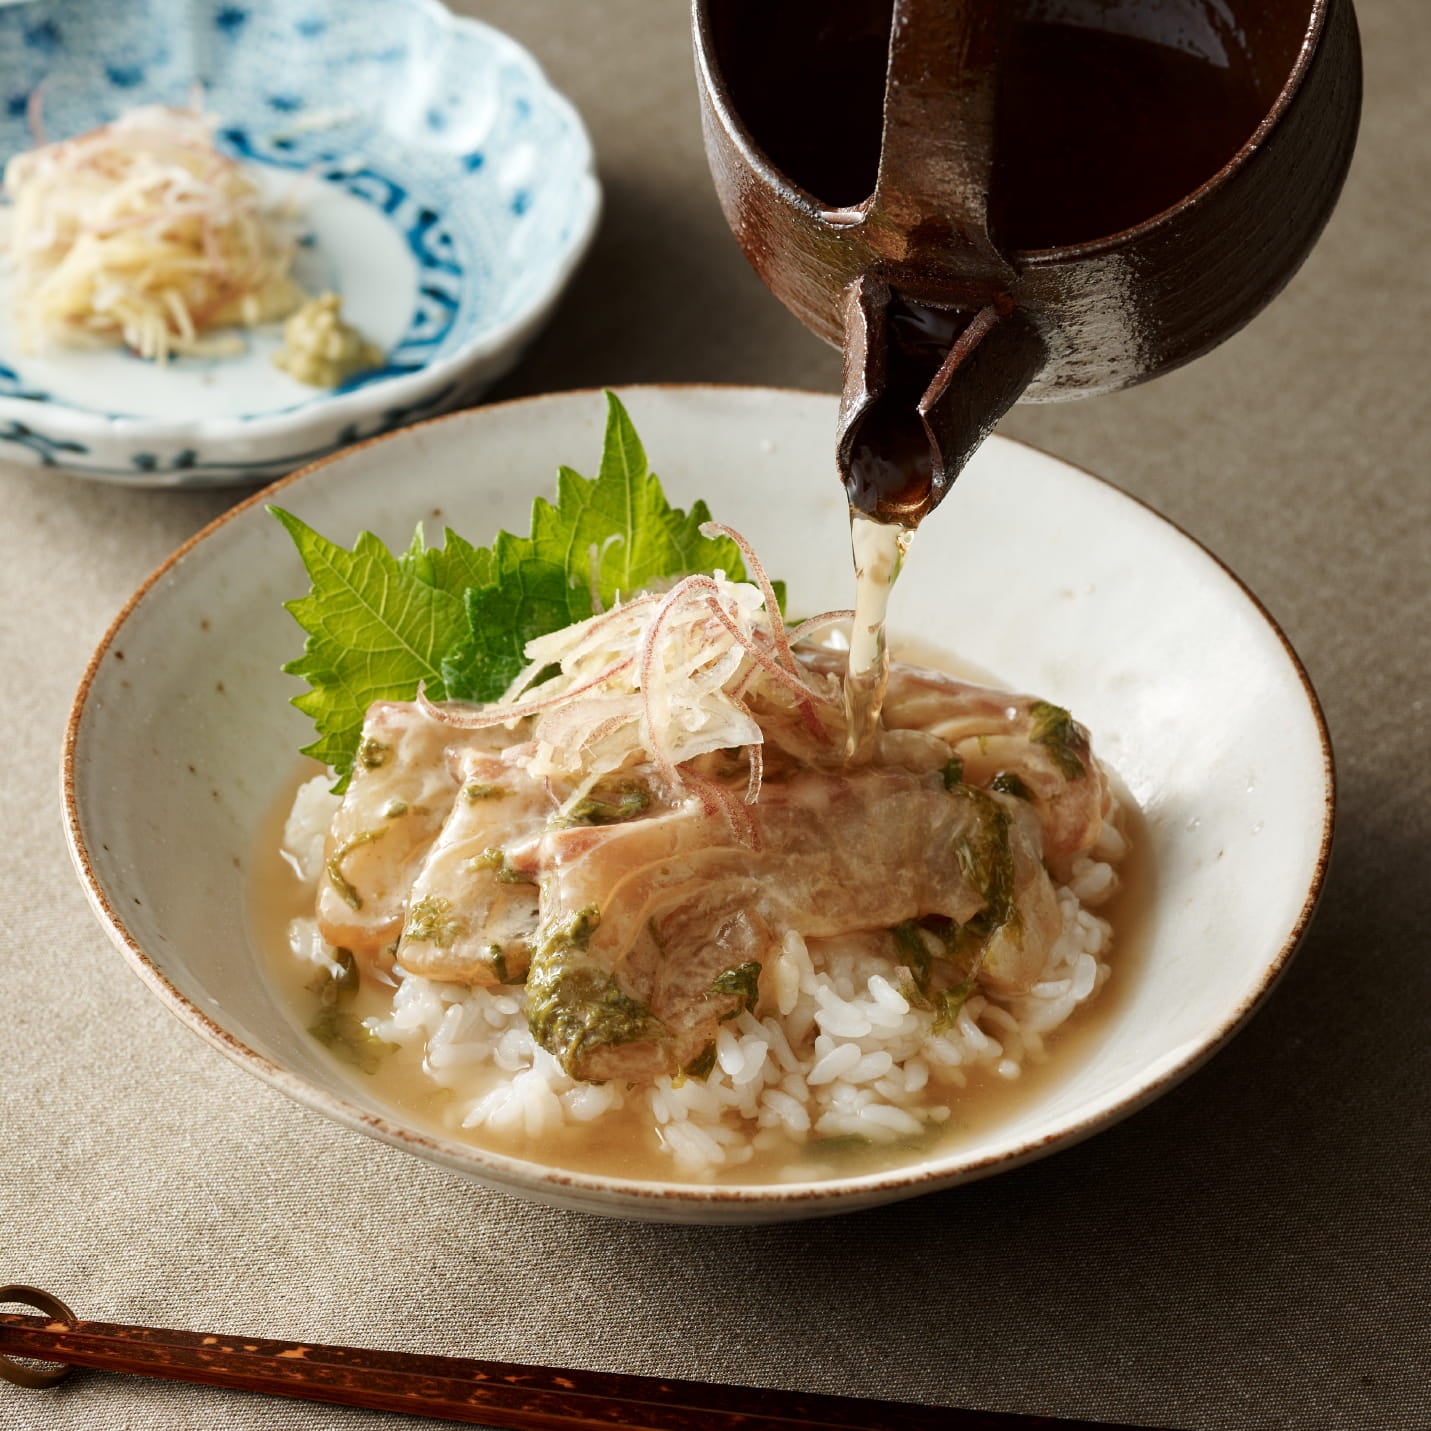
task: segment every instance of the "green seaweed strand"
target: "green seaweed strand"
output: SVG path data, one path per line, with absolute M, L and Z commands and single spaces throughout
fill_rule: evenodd
M 537 1043 L 558 1058 L 567 1074 L 580 1078 L 583 1056 L 600 1047 L 657 1039 L 667 1034 L 665 1027 L 651 1012 L 648 1006 L 626 994 L 610 971 L 596 965 L 572 960 L 571 955 L 585 953 L 600 922 L 600 910 L 591 904 L 551 924 L 534 953 L 527 981 L 527 1013 L 529 1026 Z
M 363 908 L 362 898 L 345 876 L 342 869 L 343 863 L 354 850 L 381 839 L 388 831 L 380 828 L 358 832 L 345 841 L 325 862 L 325 871 L 330 882 L 342 898 L 357 912 Z
M 1068 711 L 1047 701 L 1037 701 L 1030 706 L 1032 725 L 1030 738 L 1033 743 L 1044 746 L 1049 752 L 1060 773 L 1070 780 L 1082 779 L 1086 774 L 1086 768 L 1077 748 L 1084 737 Z
M 741 1006 L 753 1014 L 759 997 L 758 983 L 762 968 L 759 962 L 749 961 L 723 972 L 711 983 L 710 994 L 718 996 L 735 995 L 741 1003 L 727 1017 L 734 1017 Z

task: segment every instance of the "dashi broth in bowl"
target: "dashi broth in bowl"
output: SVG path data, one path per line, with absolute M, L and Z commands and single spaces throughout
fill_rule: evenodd
M 1331 822 L 1331 767 L 1320 713 L 1295 657 L 1262 609 L 1212 557 L 1149 510 L 1088 475 L 1023 446 L 993 439 L 919 538 L 893 597 L 892 630 L 1073 711 L 1136 811 L 1128 896 L 1115 909 L 1111 975 L 1082 1018 L 1051 1040 L 1048 1064 L 951 1120 L 948 1132 L 876 1162 L 832 1160 L 814 1170 L 680 1178 L 648 1160 L 564 1161 L 536 1138 L 497 1150 L 467 1141 L 432 1109 L 417 1113 L 320 1044 L 273 978 L 275 930 L 254 914 L 256 891 L 312 729 L 287 702 L 298 688 L 279 668 L 301 650 L 301 635 L 281 606 L 308 586 L 288 537 L 257 504 L 244 505 L 202 534 L 148 581 L 103 642 L 78 697 L 67 746 L 66 793 L 70 840 L 91 900 L 124 954 L 174 1012 L 251 1071 L 328 1116 L 495 1187 L 607 1215 L 712 1222 L 786 1219 L 851 1209 L 981 1177 L 1088 1135 L 1166 1089 L 1229 1036 L 1270 988 L 1305 925 L 1321 881 Z M 671 502 L 685 508 L 701 498 L 753 543 L 798 616 L 850 604 L 847 510 L 827 462 L 835 399 L 759 389 L 647 388 L 623 394 Z M 549 494 L 556 464 L 588 467 L 600 447 L 605 408 L 597 394 L 561 394 L 465 413 L 333 457 L 293 477 L 273 500 L 344 545 L 366 528 L 400 551 L 420 520 L 434 541 L 443 522 L 482 544 L 499 530 L 526 531 L 532 497 Z M 409 477 L 400 497 L 389 479 L 395 469 Z M 946 545 L 957 517 L 957 562 Z

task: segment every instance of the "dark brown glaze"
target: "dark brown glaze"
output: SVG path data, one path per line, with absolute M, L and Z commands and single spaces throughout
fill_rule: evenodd
M 989 224 L 999 86 L 1014 27 L 1012 7 L 1000 0 L 898 0 L 893 9 L 877 182 L 861 224 L 863 240 L 890 265 L 929 264 L 961 283 L 977 283 L 988 295 L 1007 291 L 1014 273 L 990 234 Z
M 1139 1431 L 1132 1427 L 1075 1420 L 918 1406 L 902 1403 L 593 1372 L 75 1320 L 0 1314 L 0 1353 L 116 1372 L 525 1431 L 604 1431 L 617 1426 L 654 1431 L 904 1431 Z
M 882 521 L 913 525 L 938 504 L 951 482 L 993 426 L 1022 393 L 1043 360 L 1043 340 L 1022 313 L 1008 304 L 990 304 L 974 312 L 919 303 L 897 294 L 869 272 L 851 284 L 846 294 L 845 369 L 837 458 L 852 507 Z
M 1333 209 L 1354 148 L 1360 109 L 1361 57 L 1351 0 L 1176 0 L 1154 7 L 1131 0 L 941 0 L 789 0 L 778 8 L 747 0 L 695 0 L 695 39 L 708 154 L 724 212 L 747 257 L 770 288 L 813 332 L 847 351 L 839 456 L 854 501 L 885 520 L 917 521 L 938 503 L 964 462 L 1013 400 L 1082 397 L 1139 383 L 1200 355 L 1238 330 L 1282 288 L 1304 259 Z M 880 298 L 943 315 L 952 344 L 935 386 L 919 387 L 932 365 L 926 352 L 908 360 L 893 326 L 878 313 Z M 898 451 L 913 449 L 927 420 L 929 449 L 876 482 L 872 441 L 885 423 Z

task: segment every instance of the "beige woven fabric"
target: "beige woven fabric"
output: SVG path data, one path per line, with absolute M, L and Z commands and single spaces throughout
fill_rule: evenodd
M 1426 412 L 1431 36 L 1425 0 L 1358 0 L 1367 50 L 1367 105 L 1361 148 L 1344 201 L 1322 244 L 1283 298 L 1211 357 L 1145 388 L 1090 403 L 1018 410 L 1005 428 L 1114 479 L 1208 542 L 1260 594 L 1300 650 L 1323 697 L 1338 751 L 1342 798 L 1337 855 L 1321 912 L 1299 959 L 1266 1011 L 1203 1071 L 1147 1111 L 1075 1150 L 984 1184 L 845 1219 L 748 1232 L 621 1225 L 524 1205 L 338 1129 L 259 1084 L 180 1027 L 135 980 L 91 919 L 62 847 L 55 777 L 65 712 L 91 646 L 139 579 L 227 498 L 107 489 L 38 471 L 0 466 L 0 829 L 0 1278 L 51 1288 L 84 1316 L 1230 1431 L 1337 1427 L 1419 1431 L 1431 1424 L 1427 1012 L 1431 999 L 1427 890 L 1431 535 Z M 466 0 L 463 5 L 528 42 L 590 121 L 608 194 L 605 226 L 554 323 L 497 396 L 634 380 L 713 380 L 833 388 L 839 363 L 765 294 L 723 227 L 703 161 L 682 0 Z M 15 1431 L 117 1431 L 121 1428 L 400 1427 L 406 1420 L 81 1374 L 54 1393 L 0 1388 L 0 1424 Z

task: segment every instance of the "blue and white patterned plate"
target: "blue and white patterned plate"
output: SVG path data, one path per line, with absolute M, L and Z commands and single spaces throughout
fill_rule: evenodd
M 39 85 L 47 139 L 69 137 L 143 103 L 187 103 L 197 82 L 219 124 L 220 147 L 248 163 L 273 194 L 297 199 L 306 233 L 296 275 L 308 291 L 339 290 L 347 317 L 385 349 L 387 365 L 332 393 L 307 388 L 272 365 L 280 328 L 253 332 L 242 358 L 173 360 L 162 368 L 120 350 L 24 352 L 12 328 L 9 274 L 0 275 L 0 455 L 106 480 L 147 485 L 197 485 L 266 480 L 325 452 L 467 401 L 511 366 L 548 313 L 592 238 L 601 205 L 590 143 L 579 117 L 520 45 L 484 24 L 454 17 L 435 0 L 32 0 L 0 10 L 0 160 L 33 143 L 25 113 Z

